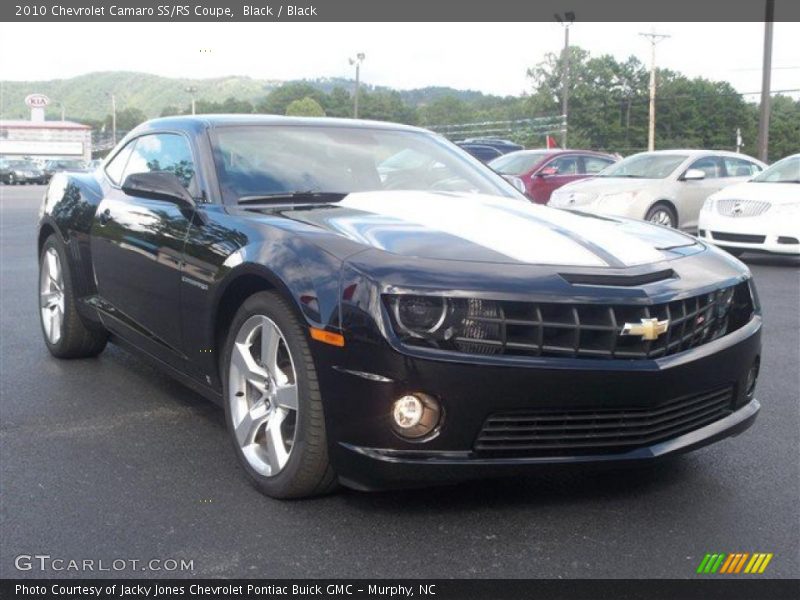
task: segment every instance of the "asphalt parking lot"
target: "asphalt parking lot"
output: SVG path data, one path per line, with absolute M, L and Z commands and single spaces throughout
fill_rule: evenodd
M 706 552 L 772 552 L 774 556 L 765 575 L 784 578 L 800 576 L 800 314 L 800 260 L 744 257 L 754 272 L 765 314 L 763 360 L 758 395 L 763 407 L 755 426 L 743 434 L 650 470 L 610 470 L 586 468 L 541 472 L 527 477 L 421 490 L 367 494 L 344 490 L 326 498 L 288 502 L 265 498 L 249 485 L 230 448 L 221 410 L 113 345 L 96 359 L 76 361 L 52 360 L 41 340 L 37 311 L 36 216 L 43 187 L 0 187 L 0 322 L 0 577 L 93 575 L 70 572 L 19 572 L 13 564 L 19 554 L 44 554 L 66 559 L 193 559 L 194 571 L 183 573 L 121 571 L 124 576 L 333 577 L 695 577 L 695 569 Z

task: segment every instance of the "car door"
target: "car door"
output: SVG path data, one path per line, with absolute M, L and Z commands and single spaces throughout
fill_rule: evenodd
M 551 193 L 555 190 L 570 182 L 581 178 L 579 157 L 576 155 L 563 155 L 554 158 L 546 163 L 537 171 L 533 188 L 534 200 L 538 203 L 545 203 L 549 201 Z
M 712 194 L 726 185 L 726 181 L 723 176 L 724 172 L 721 157 L 714 155 L 699 158 L 692 162 L 680 177 L 676 199 L 676 203 L 679 213 L 679 224 L 682 229 L 694 230 L 697 226 L 700 211 L 706 199 Z M 702 170 L 705 174 L 704 179 L 684 179 L 685 172 L 691 169 Z
M 109 328 L 159 358 L 176 366 L 182 362 L 181 343 L 182 336 L 179 316 L 180 296 L 180 272 L 184 244 L 193 215 L 192 211 L 167 200 L 156 200 L 127 194 L 120 188 L 125 178 L 131 174 L 152 171 L 174 172 L 192 195 L 196 195 L 195 163 L 188 139 L 179 133 L 153 133 L 140 136 L 124 147 L 107 166 L 103 198 L 98 207 L 92 229 L 91 245 L 95 278 L 100 299 L 108 311 L 105 319 Z

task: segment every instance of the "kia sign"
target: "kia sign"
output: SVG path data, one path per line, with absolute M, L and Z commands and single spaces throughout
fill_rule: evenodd
M 25 98 L 25 102 L 27 106 L 33 109 L 36 108 L 43 108 L 47 106 L 50 102 L 49 98 L 42 94 L 30 94 Z

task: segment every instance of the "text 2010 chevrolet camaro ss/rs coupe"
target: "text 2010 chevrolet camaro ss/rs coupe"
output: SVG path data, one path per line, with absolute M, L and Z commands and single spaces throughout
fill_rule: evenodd
M 377 489 L 513 473 L 548 463 L 641 461 L 690 450 L 745 430 L 760 410 L 754 392 L 759 367 L 761 318 L 755 289 L 746 266 L 727 254 L 680 232 L 646 223 L 531 205 L 514 187 L 454 145 L 430 132 L 400 125 L 343 120 L 245 116 L 202 116 L 155 119 L 131 131 L 96 172 L 55 175 L 43 201 L 38 238 L 41 321 L 46 345 L 56 358 L 93 357 L 111 340 L 147 357 L 199 392 L 223 405 L 234 448 L 244 470 L 264 493 L 280 498 L 322 494 L 340 483 L 359 489 Z

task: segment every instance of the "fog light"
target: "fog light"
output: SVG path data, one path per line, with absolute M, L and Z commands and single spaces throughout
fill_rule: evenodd
M 395 401 L 392 408 L 393 426 L 395 432 L 404 437 L 414 439 L 426 436 L 433 432 L 439 423 L 441 411 L 438 402 L 432 397 L 426 394 L 414 393 L 402 397 Z

